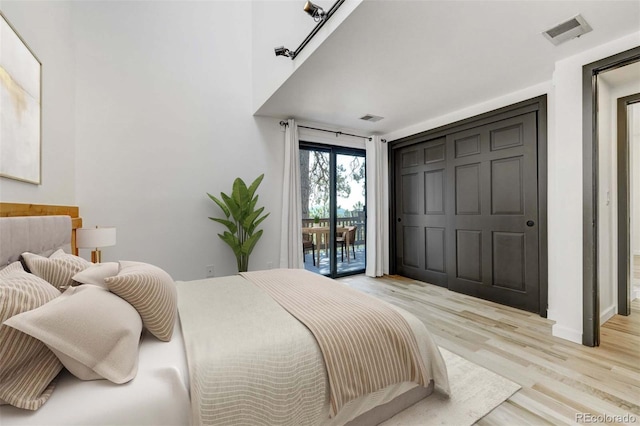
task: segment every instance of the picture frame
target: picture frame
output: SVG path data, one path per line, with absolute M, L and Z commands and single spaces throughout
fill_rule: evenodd
M 42 64 L 33 52 L 4 15 L 0 11 L 0 178 L 8 178 L 33 184 L 41 185 L 42 96 Z

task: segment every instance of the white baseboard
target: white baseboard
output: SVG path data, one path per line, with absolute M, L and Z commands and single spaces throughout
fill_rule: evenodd
M 635 285 L 631 290 L 631 300 L 636 300 L 634 299 L 640 298 L 640 286 Z
M 634 249 L 633 254 L 636 255 L 640 256 L 640 250 L 635 250 Z
M 615 305 L 611 305 L 611 306 L 605 309 L 600 312 L 600 325 L 602 325 L 616 314 L 616 309 Z
M 552 327 L 552 336 L 557 337 L 574 342 L 575 343 L 582 344 L 582 331 L 569 328 L 555 323 Z

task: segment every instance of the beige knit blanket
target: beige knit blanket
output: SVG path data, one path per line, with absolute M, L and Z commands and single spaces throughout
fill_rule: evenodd
M 428 373 L 421 357 L 415 337 L 405 319 L 389 305 L 328 278 L 303 270 L 277 269 L 276 270 L 242 273 L 244 277 L 264 290 L 286 310 L 294 316 L 310 330 L 316 339 L 323 355 L 329 379 L 331 411 L 334 416 L 347 402 L 395 383 L 410 381 L 425 386 L 429 383 Z
M 237 275 L 203 280 L 177 283 L 179 311 L 189 369 L 193 425 L 237 426 L 276 425 L 299 426 L 318 426 L 329 416 L 328 384 L 322 356 L 313 336 L 306 327 L 289 314 L 267 294 L 245 279 Z

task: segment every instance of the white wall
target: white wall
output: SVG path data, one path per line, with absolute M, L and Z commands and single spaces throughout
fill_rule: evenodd
M 41 145 L 42 173 L 42 185 L 36 185 L 0 177 L 0 202 L 14 202 L 75 205 L 75 177 L 74 173 L 75 151 L 74 129 L 75 125 L 75 110 L 74 83 L 75 77 L 73 48 L 74 43 L 71 31 L 71 8 L 69 2 L 27 1 L 0 0 L 0 9 L 42 63 L 42 141 Z
M 146 261 L 164 268 L 177 280 L 204 278 L 206 265 L 214 264 L 216 276 L 236 273 L 236 263 L 232 251 L 215 235 L 224 228 L 207 217 L 223 214 L 205 193 L 229 192 L 236 175 L 248 182 L 265 172 L 265 178 L 259 189 L 260 201 L 272 215 L 261 226 L 265 231 L 251 258 L 250 269 L 266 269 L 269 262 L 277 263 L 279 250 L 283 146 L 283 137 L 277 120 L 251 117 L 251 4 L 247 2 L 222 1 L 210 2 L 121 2 L 99 1 L 73 3 L 73 29 L 76 42 L 77 84 L 76 90 L 77 198 L 86 225 L 117 226 L 117 245 L 103 250 L 103 260 L 128 259 Z
M 253 112 L 257 111 L 269 98 L 306 60 L 364 0 L 347 0 L 322 27 L 303 50 L 294 60 L 284 57 L 280 57 L 274 60 L 274 47 L 283 46 L 293 51 L 297 49 L 301 43 L 316 25 L 312 18 L 303 11 L 304 2 L 297 0 L 273 1 L 265 1 L 257 0 L 252 2 L 251 14 L 253 22 L 252 28 L 253 88 Z M 317 0 L 313 2 L 325 10 L 329 10 L 336 0 Z
M 616 312 L 617 304 L 616 292 L 617 274 L 617 199 L 617 142 L 615 114 L 616 104 L 612 104 L 611 87 L 602 79 L 598 79 L 598 153 L 598 244 L 598 271 L 600 322 L 602 324 L 612 317 Z

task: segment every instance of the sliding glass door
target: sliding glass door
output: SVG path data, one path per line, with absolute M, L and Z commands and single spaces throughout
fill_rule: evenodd
M 302 216 L 304 264 L 306 269 L 324 275 L 334 277 L 364 272 L 366 255 L 366 211 L 365 206 L 366 196 L 365 154 L 364 150 L 304 143 L 300 142 L 300 151 Z

